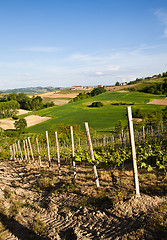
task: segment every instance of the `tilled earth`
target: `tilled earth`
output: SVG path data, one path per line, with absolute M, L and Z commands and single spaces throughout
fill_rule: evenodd
M 72 169 L 64 165 L 60 177 L 56 166 L 51 170 L 31 165 L 24 165 L 18 162 L 0 160 L 0 239 L 9 240 L 19 239 L 23 240 L 32 239 L 55 239 L 59 240 L 64 239 L 143 239 L 166 239 L 167 234 L 166 223 L 166 209 L 167 205 L 165 196 L 155 196 L 154 191 L 150 191 L 150 185 L 154 188 L 153 180 L 150 176 L 140 177 L 142 187 L 141 196 L 136 197 L 133 192 L 133 182 L 131 170 L 121 174 L 121 182 L 119 171 L 111 172 L 99 172 L 101 186 L 97 189 L 92 178 L 93 176 L 91 167 L 84 168 L 83 166 L 77 167 L 77 177 L 76 182 L 72 182 Z M 165 186 L 165 179 L 162 179 L 163 187 Z M 155 190 L 159 192 L 157 189 L 157 182 Z

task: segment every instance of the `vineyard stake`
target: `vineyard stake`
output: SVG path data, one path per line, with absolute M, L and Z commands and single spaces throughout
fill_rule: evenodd
M 40 167 L 42 165 L 41 162 L 41 157 L 39 148 L 38 139 L 36 137 L 36 142 L 38 154 L 39 163 Z
M 50 153 L 49 144 L 48 131 L 46 131 L 46 135 L 47 147 L 48 159 L 49 165 L 49 169 L 51 169 L 51 162 Z
M 30 158 L 29 150 L 27 138 L 25 141 L 27 149 L 28 159 L 29 163 L 31 163 Z
M 27 153 L 25 144 L 25 140 L 23 140 L 23 145 L 25 156 L 25 161 L 27 161 Z
M 145 143 L 145 127 L 143 125 L 143 143 Z
M 58 164 L 59 174 L 61 174 L 60 163 L 60 156 L 59 149 L 59 145 L 57 133 L 56 131 L 55 133 L 56 144 L 57 154 Z
M 10 151 L 11 157 L 10 155 L 10 160 L 13 160 L 13 154 L 12 145 L 10 145 Z
M 74 143 L 73 130 L 73 126 L 70 126 L 71 134 L 71 140 L 72 154 L 73 165 L 74 175 L 74 179 L 76 179 L 76 165 L 74 156 L 75 154 L 74 147 Z
M 15 144 L 11 145 L 13 146 L 13 152 L 14 160 L 16 160 L 15 149 Z
M 21 148 L 19 140 L 18 141 L 18 147 L 20 156 L 22 161 L 23 161 L 23 157 Z
M 16 160 L 20 159 L 18 157 L 18 152 L 17 143 L 15 143 L 15 147 L 16 159 Z
M 94 162 L 95 158 L 94 160 L 94 156 L 92 144 L 89 130 L 88 122 L 85 122 L 85 126 L 87 137 L 89 147 L 92 161 Z M 101 186 L 99 184 L 99 182 L 98 175 L 96 167 L 96 166 L 94 163 L 93 170 L 94 168 L 94 172 L 96 184 L 97 187 Z
M 133 164 L 134 179 L 136 191 L 136 195 L 140 195 L 139 188 L 138 173 L 137 167 L 136 156 L 135 142 L 134 137 L 133 122 L 132 118 L 132 114 L 131 107 L 127 107 L 128 120 L 129 126 L 130 141 L 131 145 L 132 156 Z
M 28 141 L 30 149 L 33 162 L 35 163 L 34 160 L 34 155 L 33 154 L 31 142 L 29 137 L 28 136 Z

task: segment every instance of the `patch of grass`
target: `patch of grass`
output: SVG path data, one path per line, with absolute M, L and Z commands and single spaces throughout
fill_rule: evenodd
M 41 123 L 26 129 L 30 132 L 38 132 L 45 131 L 49 129 L 55 129 L 55 126 L 63 122 L 65 124 L 79 124 L 84 130 L 84 126 L 83 122 L 89 122 L 90 127 L 96 130 L 99 129 L 108 129 L 112 130 L 115 126 L 116 122 L 121 119 L 124 126 L 127 124 L 126 105 L 114 105 L 108 104 L 114 102 L 119 102 L 126 103 L 130 105 L 133 103 L 135 104 L 132 107 L 132 111 L 138 108 L 142 109 L 143 113 L 148 113 L 163 108 L 162 106 L 154 105 L 147 105 L 148 102 L 154 99 L 163 98 L 166 96 L 149 94 L 138 92 L 107 92 L 97 96 L 80 101 L 60 106 L 57 106 L 47 109 L 40 110 L 36 112 L 33 112 L 33 114 L 37 114 L 41 116 L 49 116 L 53 118 L 45 122 Z M 107 102 L 107 105 L 105 105 L 101 108 L 90 108 L 86 107 L 92 102 Z
M 46 233 L 46 227 L 45 223 L 41 220 L 40 221 L 40 217 L 38 216 L 36 216 L 33 220 L 32 225 L 31 223 L 31 227 L 32 231 L 33 231 L 38 234 L 41 235 L 45 235 Z

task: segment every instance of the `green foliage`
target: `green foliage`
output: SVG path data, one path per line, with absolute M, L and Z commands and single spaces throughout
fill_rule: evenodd
M 14 100 L 11 100 L 7 102 L 0 102 L 0 118 L 5 118 L 10 117 L 16 115 L 17 111 L 20 107 L 19 103 L 18 102 Z
M 23 119 L 19 119 L 17 122 L 16 120 L 14 124 L 16 129 L 22 132 L 24 131 L 27 126 L 27 124 L 26 119 L 22 118 Z
M 136 118 L 142 118 L 146 115 L 144 115 L 142 109 L 139 108 L 134 111 L 133 112 L 133 117 Z
M 54 104 L 53 102 L 44 104 L 43 101 L 43 99 L 39 96 L 33 96 L 32 98 L 28 97 L 28 95 L 24 93 L 20 93 L 18 94 L 14 93 L 10 93 L 10 94 L 4 96 L 0 98 L 0 110 L 1 108 L 1 104 L 7 104 L 7 107 L 4 108 L 7 109 L 9 104 L 11 105 L 12 102 L 17 102 L 15 103 L 19 104 L 17 108 L 19 108 L 27 110 L 37 110 L 47 107 L 45 108 L 49 107 L 54 106 Z M 13 115 L 15 114 L 14 112 Z
M 116 123 L 115 128 L 115 132 L 117 133 L 121 133 L 122 129 L 123 129 L 123 125 L 121 120 L 120 120 Z
M 74 99 L 70 102 L 74 102 L 78 101 L 91 97 L 93 97 L 102 93 L 106 92 L 106 89 L 103 87 L 97 87 L 99 88 L 95 88 L 89 93 L 79 93 L 77 97 L 73 98 Z
M 115 86 L 120 86 L 121 84 L 117 81 L 115 84 Z
M 149 86 L 147 86 L 143 89 L 141 91 L 146 93 L 157 94 L 162 94 L 167 95 L 167 79 L 166 77 L 162 83 L 154 83 Z
M 104 105 L 100 102 L 94 102 L 88 107 L 102 107 Z

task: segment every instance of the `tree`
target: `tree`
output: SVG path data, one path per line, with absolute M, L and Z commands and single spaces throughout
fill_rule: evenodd
M 120 82 L 119 84 L 118 80 L 115 84 L 115 86 L 120 86 Z
M 123 125 L 121 120 L 117 121 L 117 122 L 115 126 L 115 132 L 117 133 L 121 133 L 122 129 L 123 129 Z
M 19 121 L 15 121 L 14 125 L 16 129 L 20 131 L 20 132 L 24 132 L 24 131 L 27 126 L 27 124 L 26 119 L 22 118 L 22 119 L 17 120 Z

